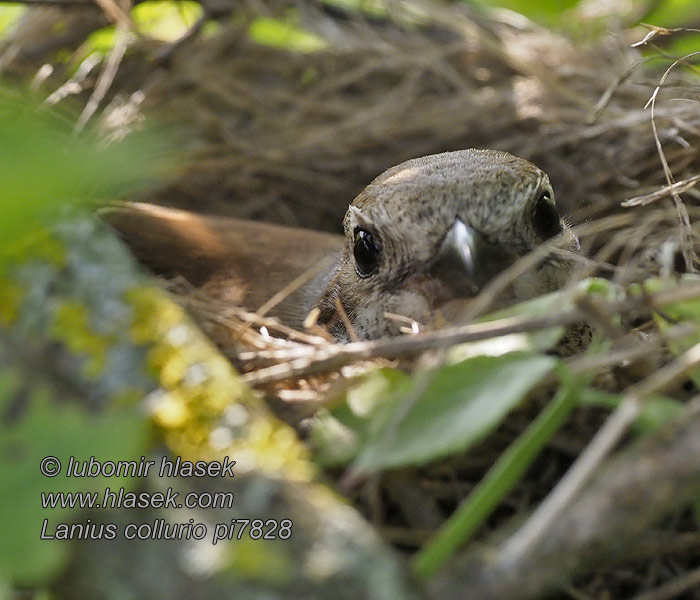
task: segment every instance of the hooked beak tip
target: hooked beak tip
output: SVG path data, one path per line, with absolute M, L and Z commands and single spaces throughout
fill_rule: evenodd
M 443 240 L 441 244 L 435 259 L 431 265 L 429 270 L 432 275 L 440 280 L 458 296 L 469 297 L 478 293 L 480 287 L 475 279 L 475 264 L 476 232 L 471 228 L 465 225 L 462 220 L 456 219 L 453 225 Z
M 485 285 L 513 262 L 515 256 L 498 245 L 488 241 L 477 231 L 460 220 L 456 219 L 440 246 L 435 259 L 429 268 L 429 272 L 451 291 L 455 297 L 469 298 L 475 296 Z

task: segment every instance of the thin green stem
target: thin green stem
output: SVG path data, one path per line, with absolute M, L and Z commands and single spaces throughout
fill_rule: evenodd
M 517 483 L 539 453 L 563 423 L 577 403 L 578 395 L 575 391 L 581 387 L 568 380 L 542 412 L 499 458 L 478 485 L 440 529 L 432 539 L 428 541 L 415 557 L 413 563 L 414 572 L 421 578 L 427 578 L 436 572 L 455 551 L 472 535 Z

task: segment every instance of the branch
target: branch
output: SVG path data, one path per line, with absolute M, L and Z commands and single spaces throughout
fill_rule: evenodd
M 396 338 L 387 338 L 369 342 L 358 342 L 346 344 L 330 344 L 324 347 L 303 347 L 274 354 L 275 359 L 288 361 L 248 373 L 243 378 L 251 385 L 261 385 L 283 380 L 333 371 L 353 362 L 378 358 L 397 358 L 462 343 L 477 341 L 517 333 L 522 333 L 560 326 L 569 326 L 582 321 L 581 310 L 569 310 L 536 317 L 510 317 L 487 322 L 443 329 L 432 332 Z M 700 283 L 690 283 L 647 296 L 640 295 L 606 305 L 606 309 L 612 313 L 629 312 L 643 308 L 655 309 L 667 304 L 700 296 Z

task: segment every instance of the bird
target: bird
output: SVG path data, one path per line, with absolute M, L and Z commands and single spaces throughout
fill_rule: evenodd
M 255 311 L 281 290 L 289 290 L 270 313 L 291 327 L 301 328 L 310 312 L 315 310 L 316 322 L 340 343 L 402 335 L 402 321 L 426 322 L 450 300 L 474 298 L 494 277 L 539 246 L 555 237 L 555 247 L 575 254 L 580 251 L 579 240 L 559 212 L 549 177 L 531 162 L 500 150 L 466 149 L 410 159 L 381 173 L 351 202 L 343 220 L 344 236 L 240 219 L 198 215 L 191 212 L 134 202 L 110 212 L 108 220 L 144 264 L 164 276 L 180 275 L 209 294 Z M 575 267 L 573 259 L 565 253 L 551 253 L 515 281 L 501 299 L 503 306 L 557 290 L 568 282 Z

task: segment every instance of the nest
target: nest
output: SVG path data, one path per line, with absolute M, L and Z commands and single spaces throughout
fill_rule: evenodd
M 137 39 L 112 74 L 107 91 L 99 92 L 92 71 L 74 85 L 83 101 L 96 96 L 103 106 L 100 122 L 108 134 L 119 135 L 138 125 L 141 113 L 177 125 L 188 156 L 168 182 L 147 192 L 143 200 L 201 212 L 233 215 L 338 232 L 347 204 L 373 178 L 387 168 L 414 156 L 472 147 L 501 149 L 530 160 L 549 174 L 560 205 L 579 234 L 586 263 L 580 276 L 601 275 L 625 286 L 656 274 L 667 277 L 697 269 L 700 157 L 697 69 L 687 59 L 672 57 L 651 44 L 665 33 L 632 48 L 643 32 L 626 30 L 576 43 L 509 12 L 477 12 L 464 3 L 435 5 L 412 1 L 398 4 L 379 16 L 343 11 L 323 3 L 259 2 L 208 10 L 204 17 L 220 23 L 213 35 L 198 25 L 188 35 L 170 44 Z M 356 373 L 380 363 L 414 369 L 417 349 L 390 344 L 355 353 L 332 349 L 318 331 L 296 331 L 245 309 L 218 304 L 179 279 L 165 283 L 254 386 L 259 388 L 283 417 L 298 426 Z M 396 546 L 409 551 L 423 542 L 429 530 L 446 517 L 532 417 L 524 408 L 469 456 L 452 459 L 427 469 L 394 473 L 353 490 L 354 500 Z M 87 59 L 80 52 L 88 33 L 106 22 L 103 12 L 64 8 L 34 10 L 5 49 L 5 70 L 20 77 L 34 76 L 58 46 L 71 49 L 75 65 Z M 557 437 L 489 525 L 495 528 L 513 515 L 536 505 L 578 456 L 601 423 L 603 412 L 587 409 Z M 581 583 L 574 595 L 623 597 L 690 568 L 694 560 L 681 538 L 693 529 L 691 514 L 683 513 L 664 531 L 669 546 L 635 570 L 610 570 Z M 297 8 L 299 23 L 325 41 L 325 48 L 311 53 L 265 47 L 250 41 L 247 26 L 261 13 L 278 17 L 291 7 Z M 581 320 L 595 319 L 613 337 L 624 336 L 632 326 L 655 330 L 644 311 L 632 313 L 621 328 L 609 310 L 596 313 L 579 306 Z M 30 48 L 26 43 L 58 18 L 68 23 L 66 40 Z M 67 84 L 69 67 L 60 66 L 38 84 L 47 97 Z M 624 389 L 636 375 L 611 370 L 609 388 Z M 664 345 L 650 346 L 651 362 L 660 366 L 668 361 Z

